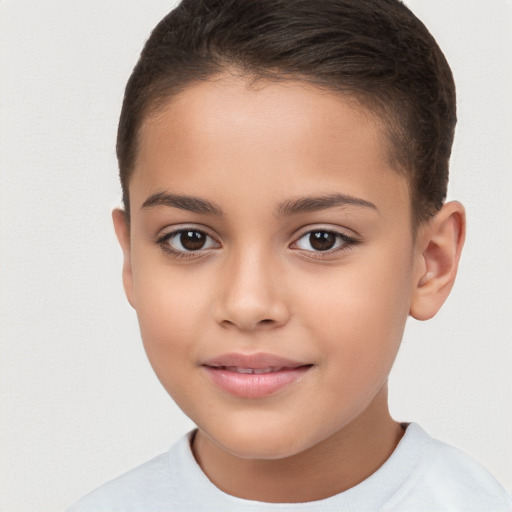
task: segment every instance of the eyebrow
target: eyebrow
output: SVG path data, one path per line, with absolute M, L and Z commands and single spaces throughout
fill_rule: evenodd
M 286 201 L 277 207 L 277 214 L 280 216 L 290 216 L 298 214 L 319 211 L 335 207 L 352 206 L 362 207 L 372 209 L 378 212 L 377 205 L 363 199 L 344 194 L 335 193 L 329 195 L 313 197 L 302 197 Z
M 146 199 L 141 208 L 142 209 L 163 206 L 172 207 L 200 214 L 207 214 L 219 216 L 223 215 L 221 208 L 213 202 L 197 197 L 184 195 L 180 195 L 160 192 L 152 195 Z
M 348 195 L 337 193 L 323 196 L 301 197 L 285 201 L 277 207 L 276 212 L 277 216 L 291 216 L 302 213 L 307 213 L 324 210 L 335 207 L 352 206 L 362 207 L 372 209 L 378 212 L 376 205 L 368 201 Z M 172 207 L 200 214 L 208 214 L 218 216 L 222 216 L 223 212 L 221 208 L 211 201 L 194 196 L 181 195 L 161 192 L 151 195 L 146 200 L 140 209 L 159 207 L 159 206 Z

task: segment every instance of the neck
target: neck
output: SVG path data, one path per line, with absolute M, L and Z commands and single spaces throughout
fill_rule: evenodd
M 385 386 L 374 399 L 368 408 L 350 423 L 325 440 L 306 450 L 286 458 L 269 460 L 240 458 L 228 453 L 199 430 L 193 442 L 194 455 L 207 476 L 218 488 L 227 493 L 244 499 L 280 503 L 305 502 L 323 499 L 340 493 L 360 483 L 376 471 L 390 456 L 403 435 L 403 428 L 391 418 L 387 404 L 387 390 Z

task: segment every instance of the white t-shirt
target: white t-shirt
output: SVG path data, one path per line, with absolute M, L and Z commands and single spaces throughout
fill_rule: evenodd
M 402 439 L 389 459 L 371 476 L 351 489 L 326 499 L 304 503 L 268 503 L 246 500 L 226 494 L 210 482 L 194 459 L 190 446 L 191 433 L 181 439 L 165 453 L 105 484 L 81 499 L 66 512 L 168 512 L 176 511 L 263 512 L 279 511 L 328 512 L 332 511 L 351 512 L 512 512 L 512 499 L 491 474 L 472 458 L 457 449 L 430 437 L 419 425 L 412 423 L 408 427 Z

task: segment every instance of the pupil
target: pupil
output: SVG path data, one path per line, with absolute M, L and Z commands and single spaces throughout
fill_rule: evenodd
M 335 245 L 336 241 L 336 236 L 335 234 L 323 231 L 319 232 L 315 232 L 311 233 L 309 238 L 311 246 L 316 250 L 321 251 L 325 251 L 331 249 Z
M 206 240 L 206 236 L 202 233 L 197 231 L 186 231 L 180 234 L 180 241 L 182 245 L 185 249 L 190 251 L 197 250 L 201 249 L 205 244 Z

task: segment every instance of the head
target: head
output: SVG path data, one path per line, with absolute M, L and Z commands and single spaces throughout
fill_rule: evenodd
M 382 426 L 387 420 L 386 381 L 400 343 L 408 314 L 424 320 L 434 315 L 451 290 L 464 237 L 464 214 L 461 205 L 444 202 L 455 119 L 454 86 L 449 67 L 431 35 L 402 3 L 392 0 L 185 0 L 155 28 L 127 85 L 119 129 L 117 149 L 126 211 L 114 211 L 115 228 L 124 252 L 124 282 L 128 298 L 137 311 L 146 352 L 164 387 L 214 444 L 237 457 L 284 458 L 311 448 L 358 422 Z

